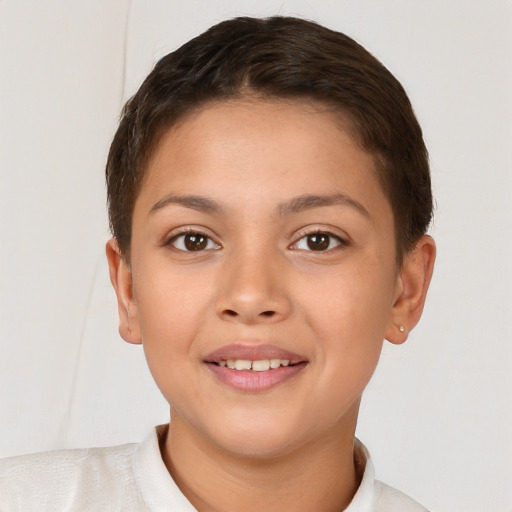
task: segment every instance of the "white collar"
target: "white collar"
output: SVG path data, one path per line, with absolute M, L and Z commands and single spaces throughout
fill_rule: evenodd
M 159 445 L 159 436 L 164 435 L 167 425 L 161 425 L 152 430 L 149 436 L 141 443 L 137 447 L 132 456 L 132 466 L 135 479 L 145 502 L 152 512 L 166 512 L 170 510 L 177 512 L 196 512 L 196 510 L 182 493 L 170 475 L 161 457 Z M 375 499 L 375 476 L 374 467 L 367 449 L 358 439 L 354 439 L 354 459 L 358 476 L 362 476 L 360 485 L 351 502 L 344 512 L 372 512 Z

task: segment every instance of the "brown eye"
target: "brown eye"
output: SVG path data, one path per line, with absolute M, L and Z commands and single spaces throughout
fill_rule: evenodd
M 186 252 L 195 252 L 212 249 L 219 249 L 220 247 L 209 237 L 200 233 L 189 233 L 176 236 L 170 240 L 169 244 L 173 246 L 176 249 Z
M 199 251 L 205 249 L 207 245 L 208 240 L 205 236 L 198 234 L 187 234 L 184 239 L 184 244 L 187 250 L 192 251 Z
M 330 244 L 330 236 L 324 233 L 316 233 L 318 234 L 307 235 L 307 247 L 313 251 L 323 251 L 328 249 Z
M 338 247 L 348 245 L 345 241 L 338 236 L 328 232 L 317 232 L 304 236 L 294 244 L 293 248 L 304 251 L 325 252 L 334 249 Z

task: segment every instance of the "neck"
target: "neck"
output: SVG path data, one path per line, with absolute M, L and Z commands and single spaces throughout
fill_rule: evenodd
M 229 512 L 233 510 L 277 512 L 284 510 L 300 510 L 330 512 L 339 512 L 347 507 L 355 493 L 359 484 L 353 460 L 353 440 L 357 410 L 349 428 L 335 428 L 320 441 L 316 440 L 281 455 L 270 457 L 246 457 L 227 452 L 193 428 L 177 415 L 173 417 L 161 448 L 164 461 L 175 482 L 187 498 L 199 512 Z

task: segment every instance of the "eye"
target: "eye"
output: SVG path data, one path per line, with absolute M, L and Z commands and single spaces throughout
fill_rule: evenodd
M 195 252 L 220 248 L 220 246 L 207 236 L 201 233 L 189 232 L 191 233 L 182 234 L 175 236 L 169 241 L 169 245 L 171 245 L 177 250 L 189 252 Z
M 303 237 L 294 244 L 293 248 L 301 250 L 323 252 L 330 250 L 342 245 L 346 245 L 346 243 L 339 237 L 330 233 L 322 232 L 315 232 L 317 233 L 312 233 Z

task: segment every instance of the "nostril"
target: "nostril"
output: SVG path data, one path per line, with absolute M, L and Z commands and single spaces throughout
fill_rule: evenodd
M 253 323 L 258 321 L 258 317 L 260 320 L 267 319 L 274 319 L 278 317 L 277 311 L 273 310 L 266 310 L 259 313 L 254 312 L 254 314 L 250 311 L 239 310 L 229 309 L 223 309 L 220 314 L 225 319 L 229 319 L 238 320 L 249 323 Z

